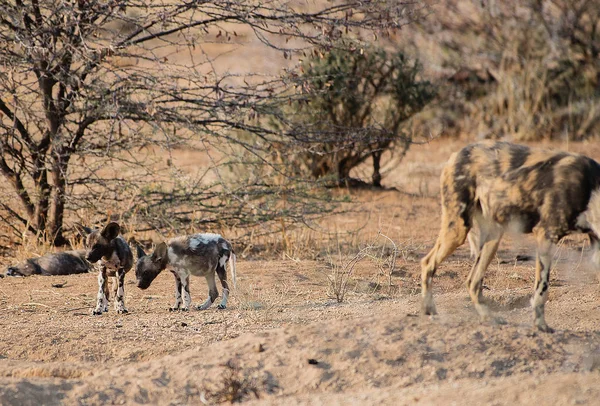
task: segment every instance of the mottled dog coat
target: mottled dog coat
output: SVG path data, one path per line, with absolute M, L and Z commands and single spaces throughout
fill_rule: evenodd
M 85 244 L 87 249 L 87 255 L 86 259 L 92 263 L 100 261 L 100 270 L 98 276 L 98 283 L 99 287 L 96 307 L 93 311 L 93 315 L 99 315 L 108 310 L 108 304 L 109 294 L 107 277 L 114 277 L 113 282 L 113 291 L 115 298 L 114 305 L 117 313 L 127 313 L 124 301 L 124 281 L 125 275 L 132 267 L 134 262 L 133 258 L 133 254 L 126 240 L 120 234 L 120 227 L 117 223 L 111 222 L 101 230 L 92 230 L 86 227 L 78 226 L 87 235 Z
M 19 276 L 42 275 L 46 276 L 59 275 L 68 275 L 73 274 L 86 273 L 91 270 L 90 264 L 85 260 L 86 254 L 86 250 L 75 250 L 49 254 L 36 258 L 27 259 L 24 263 L 17 265 L 11 266 L 7 268 L 6 276 Z
M 229 292 L 225 266 L 229 260 L 234 284 L 236 284 L 235 255 L 231 244 L 218 234 L 195 234 L 187 236 L 177 237 L 158 245 L 152 255 L 147 256 L 138 245 L 138 258 L 136 269 L 137 286 L 141 289 L 147 289 L 160 272 L 169 266 L 175 278 L 175 288 L 176 301 L 171 310 L 189 310 L 191 299 L 189 287 L 189 275 L 205 276 L 209 289 L 209 297 L 202 305 L 196 306 L 200 310 L 208 309 L 218 297 L 218 292 L 215 281 L 215 273 L 219 276 L 223 289 L 223 295 L 222 300 L 218 307 L 222 309 L 226 308 Z
M 503 142 L 483 142 L 467 146 L 450 158 L 441 175 L 442 207 L 441 229 L 434 248 L 421 260 L 423 308 L 425 314 L 436 314 L 431 288 L 432 279 L 440 263 L 465 241 L 469 232 L 473 227 L 476 237 L 470 241 L 477 257 L 467 280 L 467 287 L 472 300 L 482 318 L 489 318 L 489 312 L 481 302 L 481 290 L 484 274 L 497 249 L 504 232 L 508 227 L 515 228 L 524 233 L 533 233 L 537 243 L 537 255 L 534 294 L 532 302 L 536 327 L 543 331 L 552 331 L 545 322 L 544 305 L 547 299 L 553 245 L 566 235 L 573 233 L 585 233 L 589 235 L 592 245 L 594 264 L 600 268 L 600 164 L 588 157 L 572 153 L 530 149 L 524 146 Z

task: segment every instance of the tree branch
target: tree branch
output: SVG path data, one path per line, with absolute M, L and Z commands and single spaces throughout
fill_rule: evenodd
M 6 104 L 4 100 L 0 99 L 0 111 L 6 115 L 13 123 L 14 126 L 21 136 L 24 141 L 30 148 L 34 146 L 33 141 L 29 133 L 24 125 L 21 120 L 16 117 L 12 111 Z
M 30 197 L 26 190 L 20 175 L 9 167 L 3 156 L 0 159 L 0 170 L 6 177 L 12 181 L 15 190 L 17 194 L 21 200 L 29 216 L 33 216 L 34 212 L 34 206 Z
M 39 230 L 37 230 L 31 226 L 30 222 L 26 219 L 22 217 L 16 212 L 13 210 L 7 205 L 3 203 L 0 203 L 4 209 L 5 210 L 10 213 L 12 217 L 16 219 L 27 227 L 27 230 L 35 234 Z

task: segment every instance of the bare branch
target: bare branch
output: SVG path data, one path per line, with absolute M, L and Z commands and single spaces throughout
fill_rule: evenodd
M 21 136 L 24 141 L 31 147 L 34 145 L 29 133 L 20 119 L 16 117 L 12 111 L 6 104 L 4 100 L 0 99 L 0 111 L 5 114 L 12 123 Z

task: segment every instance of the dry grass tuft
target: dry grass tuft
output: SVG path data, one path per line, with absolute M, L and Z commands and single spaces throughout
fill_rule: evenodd
M 205 383 L 202 398 L 203 404 L 237 403 L 252 398 L 259 399 L 260 387 L 262 386 L 256 377 L 251 376 L 248 372 L 243 371 L 231 358 L 224 366 L 225 370 L 217 382 L 210 381 Z

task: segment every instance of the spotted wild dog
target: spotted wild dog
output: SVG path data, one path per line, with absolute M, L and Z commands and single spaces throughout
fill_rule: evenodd
M 553 332 L 545 322 L 544 306 L 547 299 L 553 247 L 564 236 L 574 233 L 584 233 L 589 236 L 593 250 L 592 262 L 600 269 L 600 164 L 589 157 L 573 153 L 533 149 L 505 142 L 482 142 L 469 145 L 451 156 L 441 175 L 441 197 L 442 207 L 440 232 L 433 249 L 421 260 L 423 312 L 430 315 L 436 314 L 432 293 L 432 280 L 440 263 L 462 245 L 471 229 L 476 232 L 470 240 L 476 259 L 467 279 L 467 288 L 475 307 L 482 319 L 489 319 L 489 311 L 482 302 L 482 283 L 486 269 L 495 255 L 500 241 L 506 229 L 515 227 L 524 233 L 534 233 L 537 245 L 536 271 L 532 304 L 534 315 L 534 327 L 545 332 Z
M 159 244 L 151 255 L 147 256 L 141 247 L 137 246 L 138 256 L 136 267 L 137 286 L 141 289 L 147 289 L 158 274 L 169 266 L 175 278 L 175 292 L 176 300 L 174 305 L 170 310 L 189 310 L 191 299 L 189 285 L 189 275 L 204 276 L 207 281 L 209 289 L 209 296 L 203 304 L 197 306 L 198 311 L 207 309 L 217 300 L 218 292 L 215 281 L 215 273 L 219 276 L 223 289 L 223 296 L 218 308 L 225 309 L 227 305 L 229 290 L 225 266 L 229 260 L 234 284 L 236 286 L 236 271 L 235 267 L 236 257 L 231 244 L 220 235 L 207 233 L 172 238 L 168 242 Z
M 108 304 L 109 294 L 107 277 L 113 277 L 113 293 L 115 297 L 114 302 L 115 309 L 117 313 L 128 313 L 124 301 L 124 282 L 125 274 L 132 268 L 134 260 L 132 252 L 126 240 L 120 234 L 120 225 L 112 221 L 101 230 L 95 230 L 79 225 L 78 228 L 86 235 L 85 244 L 87 251 L 86 259 L 92 263 L 100 261 L 100 270 L 98 276 L 98 282 L 99 288 L 97 298 L 97 304 L 93 312 L 94 315 L 100 315 L 104 312 L 108 311 Z
M 47 254 L 36 258 L 30 258 L 20 264 L 7 267 L 6 276 L 22 276 L 41 275 L 45 276 L 77 274 L 90 272 L 92 268 L 89 263 L 85 260 L 86 254 L 86 250 L 75 250 Z

